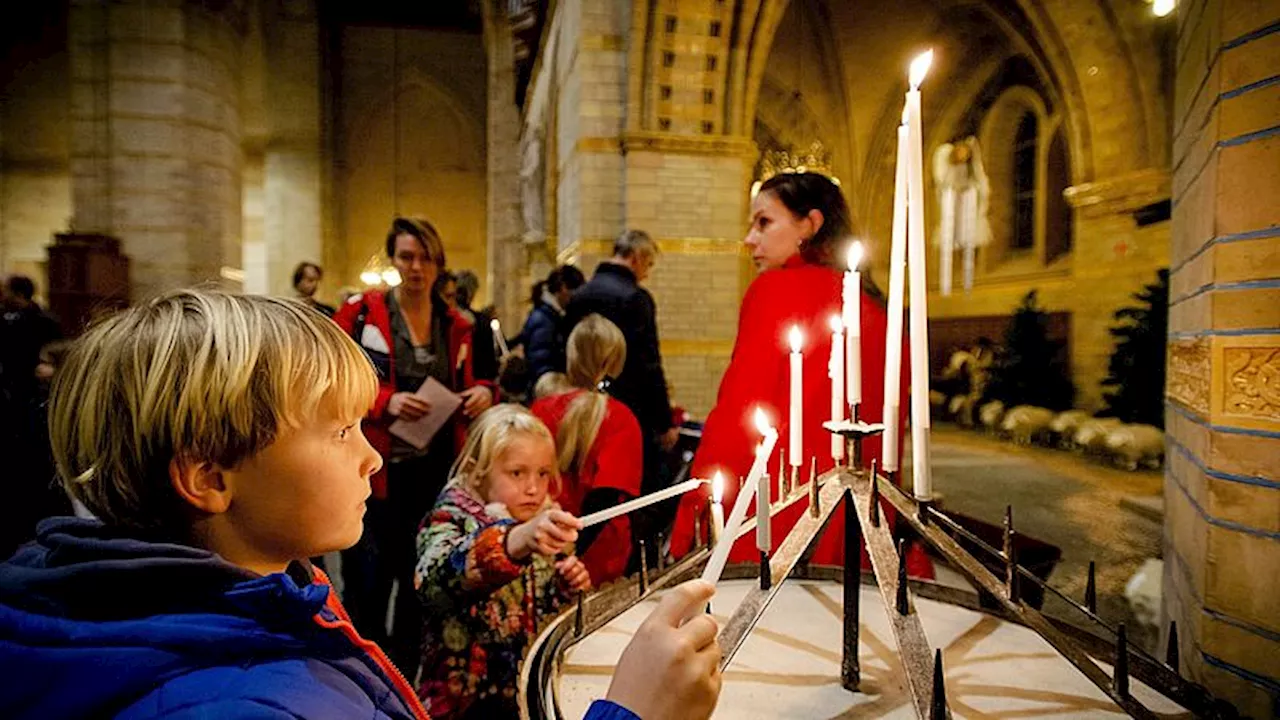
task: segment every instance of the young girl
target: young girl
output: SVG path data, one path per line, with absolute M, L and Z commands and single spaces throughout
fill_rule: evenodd
M 515 717 L 517 713 L 516 688 L 519 664 L 542 619 L 554 614 L 575 592 L 589 589 L 592 581 L 584 565 L 571 553 L 581 522 L 551 502 L 549 491 L 559 483 L 555 447 L 546 426 L 523 407 L 507 404 L 491 408 L 476 421 L 446 487 L 418 536 L 418 564 L 414 582 L 424 604 L 425 624 L 419 694 L 433 719 Z
M 565 482 L 556 500 L 568 511 L 580 515 L 609 507 L 640 494 L 643 462 L 642 432 L 634 415 L 623 403 L 603 392 L 606 378 L 617 377 L 625 362 L 627 347 L 620 329 L 601 315 L 592 314 L 583 319 L 570 334 L 567 349 L 567 391 L 537 400 L 531 409 L 554 433 L 558 450 L 558 468 Z M 632 527 L 630 518 L 625 515 L 585 531 L 577 544 L 583 561 L 593 580 L 599 585 L 625 573 L 632 550 Z

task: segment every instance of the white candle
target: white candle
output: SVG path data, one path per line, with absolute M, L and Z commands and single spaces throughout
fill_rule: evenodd
M 756 512 L 756 539 L 757 549 L 767 554 L 771 551 L 771 479 L 767 472 L 759 476 L 756 498 L 757 505 Z
M 801 349 L 803 337 L 798 326 L 792 326 L 789 333 L 790 357 L 789 450 L 791 465 L 799 468 L 803 457 L 803 421 L 802 404 L 803 374 Z M 780 468 L 780 481 L 782 469 Z
M 913 466 L 913 491 L 916 498 L 927 499 L 932 497 L 929 439 L 930 425 L 928 391 L 928 351 L 925 224 L 924 207 L 923 142 L 920 86 L 926 75 L 932 59 L 932 50 L 913 60 L 910 70 L 910 89 L 906 96 L 909 140 L 908 147 L 908 249 L 911 299 L 910 308 L 911 379 L 912 383 L 911 406 Z
M 580 517 L 584 528 L 600 523 L 682 494 L 701 486 L 706 481 L 699 479 L 691 479 L 665 489 L 644 495 L 603 510 Z
M 940 201 L 940 212 L 941 216 L 939 246 L 939 261 L 940 294 L 944 296 L 950 296 L 952 289 L 952 265 L 955 233 L 957 221 L 956 192 L 954 188 L 948 187 L 942 190 Z
M 777 431 L 769 425 L 768 419 L 758 407 L 754 418 L 756 426 L 764 436 L 746 481 L 740 489 L 726 524 L 725 532 L 714 546 L 701 578 L 713 584 L 717 583 L 722 573 L 738 530 L 745 518 L 747 509 L 755 495 L 760 476 L 764 474 L 770 456 L 778 438 Z
M 504 358 L 510 354 L 510 352 L 501 329 L 500 321 L 495 318 L 490 321 L 490 326 L 496 343 L 500 352 L 500 356 Z
M 713 476 L 712 485 L 711 528 L 711 544 L 714 546 L 724 534 L 725 520 L 722 502 L 725 482 L 722 473 L 717 471 Z
M 889 292 L 887 313 L 886 360 L 884 374 L 883 421 L 885 428 L 882 438 L 882 453 L 883 469 L 889 473 L 899 469 L 899 407 L 901 374 L 906 245 L 907 204 L 906 149 L 908 138 L 905 122 L 898 129 L 898 143 L 896 157 L 895 188 L 889 273 Z
M 850 245 L 847 255 L 848 271 L 844 274 L 843 295 L 843 321 L 846 333 L 846 365 L 848 388 L 847 400 L 852 409 L 862 402 L 861 366 L 861 327 L 860 316 L 861 290 L 860 273 L 858 268 L 864 253 L 861 241 L 855 241 Z M 851 411 L 850 418 L 856 419 Z
M 839 316 L 833 315 L 830 320 L 832 335 L 831 351 L 829 361 L 829 376 L 831 380 L 831 421 L 839 423 L 845 419 L 844 390 L 845 383 L 844 362 L 845 350 L 843 324 Z M 838 465 L 845 457 L 845 445 L 841 436 L 832 433 L 831 440 L 831 455 Z

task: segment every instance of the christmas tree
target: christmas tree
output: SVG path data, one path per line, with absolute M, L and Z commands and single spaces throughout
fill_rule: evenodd
M 1033 289 L 1025 296 L 1011 319 L 1004 336 L 1003 345 L 997 353 L 988 394 L 988 398 L 1002 401 L 1006 406 L 1031 405 L 1057 410 L 1070 409 L 1074 396 L 1074 388 L 1068 375 L 1062 343 L 1051 340 L 1048 335 L 1048 316 L 1037 304 L 1037 292 Z
M 1103 395 L 1108 407 L 1100 414 L 1117 417 L 1128 423 L 1142 423 L 1163 427 L 1163 402 L 1169 295 L 1169 271 L 1161 268 L 1155 284 L 1147 284 L 1142 291 L 1133 295 L 1140 305 L 1120 308 L 1113 315 L 1117 323 L 1108 331 L 1118 342 L 1109 362 L 1108 375 L 1101 385 L 1110 389 Z

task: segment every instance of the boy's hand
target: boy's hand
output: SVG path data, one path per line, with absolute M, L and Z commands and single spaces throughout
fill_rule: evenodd
M 407 421 L 415 421 L 426 415 L 430 409 L 430 403 L 413 393 L 409 392 L 399 392 L 392 395 L 388 402 L 387 412 L 391 415 Z
M 592 584 L 588 570 L 577 556 L 570 556 L 556 562 L 555 566 L 560 576 L 570 591 L 578 592 L 591 590 Z
M 488 388 L 481 386 L 474 386 L 461 392 L 460 396 L 463 400 L 463 414 L 469 418 L 474 418 L 492 406 L 493 394 Z
M 508 551 L 513 559 L 522 560 L 533 554 L 553 556 L 562 552 L 578 538 L 578 532 L 582 525 L 580 520 L 564 510 L 552 509 L 540 513 L 531 519 L 514 527 L 509 532 L 507 540 Z
M 681 584 L 666 593 L 658 606 L 642 624 L 624 651 L 615 670 L 606 698 L 628 709 L 645 720 L 678 720 L 708 718 L 715 707 L 722 683 L 719 667 L 721 652 L 716 639 L 719 626 L 710 615 L 695 612 L 706 604 L 715 592 L 713 585 L 700 579 Z M 682 624 L 682 619 L 691 615 L 692 619 Z

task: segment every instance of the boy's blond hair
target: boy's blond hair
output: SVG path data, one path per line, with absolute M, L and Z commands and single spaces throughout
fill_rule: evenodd
M 77 342 L 55 380 L 51 391 L 49 427 L 55 464 L 68 492 L 106 523 L 146 528 L 171 527 L 183 518 L 169 475 L 169 464 L 175 457 L 233 468 L 270 445 L 284 427 L 297 427 L 319 415 L 358 421 L 374 403 L 378 380 L 362 350 L 335 324 L 299 301 L 210 290 L 179 290 L 124 311 L 95 325 Z
M 451 469 L 449 483 L 459 485 L 487 502 L 487 488 L 485 481 L 497 460 L 518 436 L 531 436 L 542 439 L 554 446 L 554 439 L 545 424 L 525 407 L 515 404 L 499 404 L 483 412 L 470 426 L 466 443 Z M 560 493 L 560 474 L 556 473 L 549 487 L 549 497 L 553 498 Z

